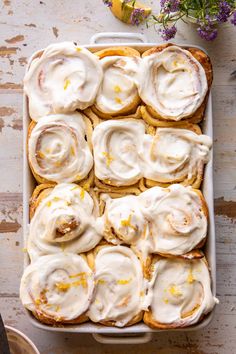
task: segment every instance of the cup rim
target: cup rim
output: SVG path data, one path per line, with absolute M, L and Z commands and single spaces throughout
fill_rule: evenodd
M 6 325 L 5 324 L 5 328 L 8 330 L 13 332 L 17 334 L 25 340 L 32 348 L 35 352 L 35 354 L 40 354 L 40 353 L 36 346 L 35 345 L 24 333 L 17 329 L 13 327 Z

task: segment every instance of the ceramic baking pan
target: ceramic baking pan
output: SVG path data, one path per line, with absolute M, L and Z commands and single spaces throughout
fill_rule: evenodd
M 77 325 L 67 325 L 63 327 L 51 327 L 41 323 L 33 317 L 31 313 L 27 311 L 32 324 L 38 328 L 53 332 L 90 333 L 98 341 L 102 343 L 132 344 L 145 343 L 151 340 L 152 332 L 160 332 L 164 330 L 154 330 L 150 328 L 142 322 L 129 327 L 123 328 L 107 327 L 89 322 Z M 214 210 L 213 195 L 213 149 L 211 153 L 211 158 L 205 169 L 204 180 L 201 188 L 209 208 L 209 224 L 207 241 L 204 250 L 211 272 L 213 294 L 216 295 L 216 263 L 215 240 Z M 109 33 L 98 33 L 92 37 L 89 44 L 84 46 L 93 52 L 113 46 L 127 45 L 136 49 L 141 53 L 152 47 L 161 43 L 148 43 L 144 35 L 136 33 Z M 36 183 L 31 173 L 27 159 L 27 131 L 30 120 L 28 108 L 28 103 L 26 95 L 24 95 L 23 102 L 23 126 L 24 138 L 23 193 L 23 203 L 24 239 L 27 238 L 29 219 L 29 200 Z M 213 138 L 212 102 L 210 93 L 205 114 L 205 118 L 202 124 L 202 132 Z M 171 331 L 195 331 L 206 327 L 212 320 L 214 309 L 204 320 L 197 324 L 187 328 L 173 329 Z M 25 252 L 24 265 L 29 264 L 29 258 Z M 29 59 L 29 64 L 40 52 L 39 50 Z M 184 44 L 183 46 L 197 47 L 191 44 Z

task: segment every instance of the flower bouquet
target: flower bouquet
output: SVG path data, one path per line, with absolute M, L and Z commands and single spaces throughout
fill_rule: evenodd
M 161 8 L 159 16 L 152 15 L 152 20 L 154 24 L 158 24 L 162 26 L 161 33 L 163 40 L 169 40 L 174 38 L 177 31 L 177 22 L 180 20 L 194 22 L 198 24 L 197 31 L 200 37 L 208 41 L 214 40 L 217 36 L 218 30 L 217 25 L 228 21 L 230 17 L 232 24 L 236 25 L 236 0 L 160 0 L 160 4 Z
M 213 40 L 217 37 L 218 31 L 217 25 L 226 22 L 230 19 L 230 22 L 234 25 L 236 25 L 236 0 L 160 0 L 160 13 L 157 15 L 151 15 L 151 9 L 140 3 L 135 0 L 103 0 L 104 4 L 110 8 L 114 15 L 123 21 L 134 25 L 138 25 L 145 20 L 148 26 L 151 24 L 158 25 L 159 30 L 163 39 L 167 41 L 175 37 L 177 30 L 177 24 L 180 20 L 192 22 L 198 24 L 197 31 L 200 37 L 208 41 Z

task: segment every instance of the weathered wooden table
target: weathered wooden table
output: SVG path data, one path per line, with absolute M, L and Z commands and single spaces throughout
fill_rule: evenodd
M 215 76 L 213 90 L 214 133 L 214 177 L 217 244 L 217 295 L 220 301 L 213 321 L 209 327 L 199 332 L 165 333 L 157 334 L 149 344 L 137 346 L 107 346 L 96 343 L 90 335 L 66 335 L 49 333 L 33 328 L 29 322 L 18 298 L 19 283 L 22 272 L 22 177 L 22 80 L 28 57 L 36 50 L 56 41 L 73 40 L 82 44 L 87 43 L 94 33 L 103 31 L 144 32 L 150 41 L 161 41 L 153 28 L 146 29 L 145 25 L 138 28 L 123 24 L 113 17 L 100 0 L 20 0 L 2 0 L 1 4 L 0 29 L 1 42 L 0 47 L 1 64 L 0 71 L 0 169 L 1 173 L 0 196 L 0 309 L 6 323 L 22 330 L 35 342 L 42 354 L 138 353 L 173 354 L 197 353 L 206 354 L 227 354 L 236 353 L 236 238 L 235 234 L 236 210 L 236 79 L 230 78 L 230 73 L 236 69 L 236 29 L 230 24 L 222 26 L 218 37 L 214 43 L 204 43 L 193 30 L 192 25 L 182 24 L 175 42 L 197 44 L 203 46 L 209 53 L 213 62 Z

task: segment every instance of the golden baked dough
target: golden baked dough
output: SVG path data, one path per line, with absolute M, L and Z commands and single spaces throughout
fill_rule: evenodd
M 125 246 L 114 246 L 104 242 L 102 245 L 98 245 L 94 250 L 88 253 L 87 258 L 89 265 L 95 274 L 95 287 L 93 299 L 88 312 L 89 319 L 95 320 L 95 318 L 102 317 L 97 321 L 95 321 L 107 326 L 127 327 L 141 321 L 143 316 L 142 304 L 142 300 L 145 290 L 145 286 L 142 279 L 142 270 L 141 265 L 136 256 L 131 249 Z M 112 258 L 117 267 L 116 269 L 119 275 L 123 274 L 123 278 L 132 277 L 127 280 L 125 279 L 117 279 L 116 273 L 112 273 L 112 265 L 106 270 L 105 270 L 107 259 L 101 258 L 105 255 L 100 253 L 106 251 L 105 258 L 110 251 L 112 254 Z M 108 319 L 102 319 L 103 315 L 98 313 L 99 312 L 96 306 L 103 299 L 106 301 L 102 304 L 108 307 L 107 312 L 110 314 Z M 141 293 L 139 294 L 129 294 L 130 288 L 127 289 L 128 293 L 122 288 L 130 285 L 134 280 L 135 291 Z M 109 296 L 110 301 L 114 301 L 113 305 L 109 308 L 108 295 L 109 293 L 112 286 L 115 286 L 114 296 Z M 109 292 L 103 296 L 99 295 L 99 288 L 104 287 L 105 282 L 109 282 L 109 286 L 106 286 L 104 291 Z M 132 300 L 137 305 L 131 304 L 131 309 L 126 311 L 125 308 L 130 303 L 132 295 L 135 296 Z M 112 320 L 112 314 L 114 308 L 116 314 L 120 308 L 121 314 Z M 96 264 L 96 259 L 100 256 L 102 264 Z M 122 291 L 119 297 L 119 286 Z M 134 316 L 131 317 L 130 313 L 134 312 Z M 133 258 L 128 261 L 126 261 L 129 257 Z M 139 309 L 137 313 L 137 306 L 139 306 Z M 115 260 L 116 254 L 118 258 Z M 129 269 L 132 265 L 133 269 Z M 136 280 L 132 278 L 136 276 Z
M 33 175 L 38 183 L 49 183 L 54 184 L 58 182 L 82 182 L 91 184 L 91 175 L 88 176 L 93 164 L 91 150 L 92 152 L 92 144 L 91 140 L 93 128 L 90 119 L 84 115 L 75 113 L 70 115 L 53 115 L 41 118 L 38 123 L 31 121 L 29 125 L 28 132 L 27 147 L 29 164 Z M 68 155 L 65 159 L 65 154 L 62 150 L 65 146 L 64 142 L 58 144 L 60 151 L 55 152 L 55 156 L 51 156 L 51 149 L 47 146 L 48 142 L 44 143 L 44 153 L 39 151 L 42 138 L 44 133 L 49 134 L 54 134 L 57 141 L 67 134 L 70 138 L 66 145 Z M 69 159 L 77 158 L 78 159 L 83 152 L 83 162 L 78 162 L 78 170 L 81 169 L 82 177 L 80 174 L 73 166 L 71 172 L 72 173 L 67 172 Z M 56 175 L 55 180 L 50 176 L 50 180 L 44 176 L 46 170 L 46 175 L 50 175 L 50 170 L 52 176 Z M 45 170 L 41 165 L 42 161 L 47 161 L 47 169 Z M 54 159 L 56 154 L 61 156 L 59 161 Z M 59 167 L 61 168 L 61 172 L 65 174 L 65 177 L 60 176 Z M 78 130 L 78 137 L 75 127 L 75 123 L 81 131 Z M 77 151 L 81 147 L 82 151 L 79 150 L 77 155 Z M 43 172 L 36 172 L 37 169 Z M 35 129 L 37 131 L 33 137 Z M 53 174 L 53 168 L 55 171 Z M 73 160 L 71 164 L 72 167 Z M 64 166 L 62 165 L 64 161 Z
M 140 53 L 135 49 L 128 47 L 111 47 L 94 53 L 99 57 L 103 67 L 103 79 L 94 104 L 93 109 L 95 113 L 104 119 L 110 119 L 113 117 L 117 117 L 122 118 L 123 115 L 131 115 L 131 117 L 138 118 L 139 114 L 136 110 L 140 102 L 140 98 L 138 94 L 137 86 L 135 77 L 138 73 Z M 108 76 L 107 72 L 109 72 L 110 76 L 113 75 L 113 81 Z
M 177 127 L 185 120 L 192 123 L 197 123 L 201 122 L 204 116 L 209 94 L 213 79 L 213 75 L 212 66 L 210 59 L 206 53 L 201 50 L 197 48 L 189 47 L 179 47 L 186 50 L 201 64 L 205 72 L 208 88 L 207 92 L 203 101 L 201 105 L 197 109 L 194 113 L 177 121 L 172 120 L 167 118 L 163 118 L 154 108 L 149 105 L 142 107 L 142 116 L 145 121 L 149 124 L 160 127 L 164 126 L 168 126 Z M 169 43 L 155 47 L 149 49 L 142 54 L 143 59 L 144 58 L 156 53 L 161 53 L 165 49 L 172 46 L 178 46 Z
M 144 178 L 142 178 L 139 182 L 139 187 L 141 191 L 143 191 L 149 188 L 156 186 L 164 187 L 168 187 L 171 183 L 163 183 Z M 180 129 L 185 129 L 190 130 L 199 135 L 202 134 L 201 129 L 197 124 L 193 124 L 188 121 L 182 122 L 184 121 L 180 121 L 178 125 L 179 130 Z M 181 179 L 179 182 L 184 185 L 192 185 L 193 188 L 200 188 L 203 176 L 203 170 L 201 170 L 199 174 L 197 176 L 193 176 L 192 180 L 181 181 Z M 175 127 L 175 123 L 171 122 L 167 125 L 170 127 Z M 146 109 L 143 105 L 140 110 L 145 109 Z M 166 126 L 163 122 L 163 127 L 167 127 Z M 175 183 L 177 182 L 172 182 Z
M 152 259 L 150 278 L 151 287 L 149 291 L 151 292 L 149 310 L 144 313 L 144 322 L 150 327 L 154 329 L 168 329 L 186 327 L 201 321 L 213 308 L 218 301 L 213 295 L 211 291 L 211 281 L 207 262 L 205 258 L 182 259 L 177 257 L 167 258 L 157 256 Z

